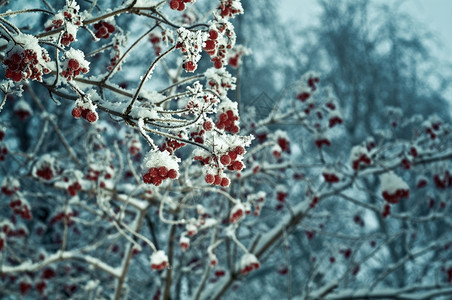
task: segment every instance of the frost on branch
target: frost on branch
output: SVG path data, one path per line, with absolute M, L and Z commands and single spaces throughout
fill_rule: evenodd
M 184 57 L 184 69 L 188 72 L 194 72 L 197 68 L 197 64 L 201 57 L 200 53 L 202 50 L 202 46 L 207 37 L 207 33 L 200 31 L 196 31 L 194 32 L 181 27 L 177 30 L 177 34 L 176 47 L 180 49 Z
M 381 184 L 382 196 L 388 203 L 393 204 L 397 204 L 403 198 L 408 198 L 410 194 L 409 188 L 407 184 L 403 181 L 404 180 L 392 172 L 388 172 L 390 173 L 385 173 L 380 176 Z
M 66 0 L 66 4 L 64 8 L 54 15 L 54 17 L 46 23 L 45 28 L 46 31 L 51 31 L 56 30 L 62 28 L 63 30 L 59 34 L 59 42 L 65 46 L 69 46 L 73 42 L 77 40 L 76 37 L 78 29 L 82 26 L 83 18 L 79 13 L 80 8 L 75 0 Z

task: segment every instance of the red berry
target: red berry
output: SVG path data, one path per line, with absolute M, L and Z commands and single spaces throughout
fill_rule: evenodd
M 213 184 L 215 180 L 215 179 L 214 175 L 210 174 L 208 174 L 205 176 L 205 180 L 207 184 Z
M 187 61 L 184 65 L 185 70 L 188 72 L 194 72 L 194 70 L 195 70 L 197 66 L 194 62 L 190 61 Z
M 168 169 L 164 166 L 162 166 L 158 168 L 158 172 L 160 176 L 160 177 L 165 178 L 166 178 L 168 173 Z
M 243 155 L 245 153 L 245 149 L 241 146 L 237 146 L 234 150 L 234 152 L 238 155 Z
M 220 185 L 222 180 L 222 179 L 219 175 L 215 175 L 214 179 L 214 183 L 212 184 L 216 185 Z
M 172 0 L 170 3 L 170 8 L 174 10 L 177 10 L 179 6 L 179 1 L 177 0 Z
M 220 159 L 220 161 L 224 166 L 228 166 L 231 162 L 231 159 L 229 155 L 222 155 Z
M 218 37 L 218 32 L 215 30 L 210 30 L 209 33 L 209 38 L 213 40 L 216 40 Z
M 229 178 L 225 177 L 224 176 L 221 180 L 221 186 L 224 187 L 228 187 L 230 185 L 230 181 Z
M 207 131 L 211 131 L 213 128 L 213 123 L 209 121 L 205 121 L 203 124 L 203 129 Z
M 177 177 L 178 173 L 175 169 L 170 169 L 168 172 L 167 176 L 169 177 L 167 178 L 174 179 Z
M 235 161 L 233 164 L 233 169 L 236 171 L 241 171 L 243 168 L 243 163 L 239 161 Z
M 72 116 L 77 119 L 81 117 L 82 113 L 82 110 L 78 107 L 74 107 L 72 111 Z
M 89 111 L 86 116 L 86 120 L 90 122 L 91 123 L 96 122 L 97 120 L 97 114 L 95 112 L 91 111 Z

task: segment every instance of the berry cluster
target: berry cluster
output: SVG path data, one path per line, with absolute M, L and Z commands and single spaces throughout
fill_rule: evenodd
M 53 225 L 57 222 L 62 222 L 64 219 L 68 226 L 72 226 L 74 223 L 74 221 L 70 219 L 74 216 L 77 216 L 78 214 L 77 212 L 73 212 L 71 211 L 67 212 L 61 211 L 53 216 L 50 220 L 48 224 Z
M 97 38 L 101 38 L 108 39 L 113 32 L 115 32 L 115 26 L 109 23 L 104 21 L 97 22 L 99 23 L 94 24 L 94 29 L 96 30 L 95 35 Z
M 31 107 L 27 102 L 23 100 L 20 100 L 15 104 L 14 109 L 14 114 L 20 118 L 23 121 L 32 115 L 32 111 L 33 112 Z
M 444 189 L 448 187 L 452 187 L 452 177 L 450 173 L 446 170 L 442 176 L 438 174 L 434 174 L 433 176 L 433 180 L 435 184 L 436 187 L 440 189 Z
M 240 220 L 244 217 L 244 211 L 245 209 L 243 204 L 241 203 L 237 203 L 232 209 L 230 213 L 229 223 L 234 223 Z
M 183 235 L 180 238 L 179 242 L 179 246 L 180 246 L 182 251 L 186 251 L 189 248 L 190 244 L 190 239 L 187 237 Z
M 82 190 L 82 188 L 81 184 L 77 181 L 76 181 L 69 185 L 67 189 L 68 192 L 72 197 L 76 195 L 77 193 L 78 192 Z
M 20 46 L 16 45 L 8 52 L 3 62 L 7 67 L 5 74 L 5 78 L 11 79 L 17 82 L 28 79 L 42 81 L 42 75 L 50 72 L 50 70 L 42 64 L 49 62 L 50 60 L 45 51 L 41 51 L 40 58 L 38 53 L 32 49 L 24 49 Z
M 36 172 L 36 176 L 48 181 L 52 179 L 54 177 L 54 173 L 53 170 L 50 165 L 49 165 L 44 164 L 39 167 Z
M 389 203 L 394 204 L 399 203 L 400 199 L 405 198 L 409 198 L 410 196 L 410 190 L 406 189 L 397 189 L 395 192 L 391 193 L 390 193 L 387 191 L 383 191 L 382 194 L 383 198 Z
M 22 219 L 26 220 L 30 220 L 33 218 L 32 217 L 29 204 L 26 200 L 19 197 L 11 199 L 11 200 L 9 204 L 10 208 L 13 209 L 14 214 L 19 215 L 20 215 Z
M 340 115 L 336 114 L 335 114 L 331 116 L 330 115 L 329 122 L 329 128 L 331 128 L 335 126 L 335 125 L 342 124 L 343 122 L 343 121 Z
M 10 196 L 14 195 L 18 190 L 19 192 L 20 186 L 19 181 L 10 177 L 6 177 L 2 182 L 1 186 L 1 190 L 6 196 Z
M 67 60 L 66 67 L 62 70 L 61 75 L 69 80 L 70 80 L 77 76 L 81 73 L 86 73 L 88 72 L 88 68 L 75 59 L 72 58 Z
M 351 152 L 350 159 L 350 160 L 353 170 L 357 171 L 363 165 L 369 165 L 371 164 L 371 160 L 368 155 L 369 154 L 367 148 L 360 146 L 354 146 Z
M 150 42 L 152 43 L 155 53 L 156 56 L 159 56 L 162 50 L 161 43 L 161 37 L 159 34 L 152 32 L 151 31 L 149 38 Z
M 216 124 L 216 127 L 221 130 L 223 129 L 230 132 L 236 135 L 239 131 L 239 127 L 235 124 L 235 121 L 239 120 L 239 117 L 235 115 L 234 114 L 233 110 L 227 110 L 227 111 L 220 114 L 218 120 Z
M 96 111 L 88 108 L 78 107 L 79 106 L 75 107 L 74 107 L 72 111 L 72 115 L 75 119 L 79 119 L 81 117 L 91 123 L 93 123 L 97 121 L 98 119 L 98 115 Z
M 173 139 L 167 139 L 166 141 L 160 148 L 161 151 L 165 151 L 165 150 L 170 153 L 168 154 L 173 154 L 175 150 L 176 150 L 185 146 L 186 144 L 177 140 Z M 179 135 L 179 137 L 182 137 L 182 135 Z
M 331 183 L 336 183 L 340 181 L 340 179 L 338 175 L 334 172 L 329 170 L 324 170 L 322 174 L 326 182 Z
M 243 9 L 241 4 L 240 1 L 236 0 L 221 0 L 220 6 L 219 7 L 220 13 L 223 18 L 227 18 L 228 17 L 230 18 L 234 16 L 234 15 L 241 14 L 243 13 Z
M 157 270 L 159 271 L 165 269 L 168 265 L 168 258 L 166 254 L 161 250 L 158 250 L 151 255 L 150 259 L 151 267 L 153 270 Z
M 321 149 L 323 145 L 328 146 L 332 145 L 331 144 L 330 140 L 329 139 L 325 137 L 319 136 L 320 137 L 316 138 L 315 143 L 318 148 Z
M 260 266 L 259 262 L 254 254 L 249 253 L 245 253 L 241 260 L 241 274 L 246 274 L 252 271 L 260 268 Z
M 168 168 L 164 166 L 161 166 L 157 167 L 153 167 L 148 170 L 148 172 L 143 175 L 143 182 L 148 184 L 152 184 L 156 186 L 160 186 L 163 181 L 164 180 L 168 178 L 171 179 L 176 179 L 178 175 L 178 172 L 174 169 L 169 169 L 168 171 Z
M 228 187 L 230 184 L 230 179 L 227 177 L 222 177 L 221 175 L 215 174 L 217 175 L 210 174 L 206 174 L 205 178 L 205 182 L 208 184 L 212 184 L 217 186 Z
M 193 3 L 197 0 L 171 0 L 170 3 L 170 8 L 174 10 L 182 11 L 186 9 L 185 8 L 186 3 Z
M 75 37 L 70 33 L 68 32 L 64 32 L 61 38 L 61 44 L 65 46 L 69 46 L 71 43 L 75 41 Z
M 142 147 L 142 146 L 140 142 L 136 137 L 129 142 L 129 153 L 133 156 L 137 155 L 137 154 L 141 153 Z
M 1 143 L 0 146 L 0 162 L 5 160 L 6 158 L 7 153 L 8 155 L 8 149 L 6 145 L 7 144 Z

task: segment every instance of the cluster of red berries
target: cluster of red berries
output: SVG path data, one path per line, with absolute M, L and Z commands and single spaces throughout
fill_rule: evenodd
M 32 218 L 32 216 L 30 210 L 30 206 L 24 201 L 19 198 L 15 198 L 17 199 L 11 199 L 10 203 L 9 204 L 10 208 L 13 209 L 14 214 L 19 215 L 20 215 L 22 219 L 27 220 L 31 220 Z
M 112 70 L 118 63 L 120 58 L 121 53 L 119 49 L 120 44 L 121 43 L 117 40 L 114 41 L 113 50 L 114 50 L 111 54 L 110 64 L 107 68 L 108 70 Z M 119 66 L 118 65 L 117 70 L 121 70 L 121 67 Z M 126 87 L 121 87 L 124 88 Z
M 185 146 L 186 146 L 186 144 L 177 140 L 173 139 L 167 139 L 166 141 L 160 148 L 161 151 L 167 151 L 172 155 L 174 152 L 176 150 Z M 181 135 L 178 137 L 182 137 Z M 196 143 L 196 140 L 195 141 Z
M 94 24 L 94 29 L 96 30 L 95 35 L 97 38 L 101 38 L 108 39 L 113 32 L 115 32 L 115 26 L 112 25 L 107 22 L 103 21 L 97 22 L 99 23 Z
M 200 144 L 204 144 L 204 140 L 202 136 L 203 136 L 205 132 L 204 129 L 201 129 L 199 132 L 195 131 L 191 132 L 190 135 L 191 139 L 195 142 Z
M 422 176 L 423 177 L 418 178 L 417 181 L 416 187 L 418 188 L 422 188 L 426 186 L 427 186 L 428 183 L 427 178 L 426 178 Z
M 366 155 L 368 154 L 363 153 L 356 159 L 352 161 L 352 167 L 354 170 L 358 170 L 362 164 L 370 165 L 371 161 L 371 159 Z
M 78 192 L 82 190 L 82 187 L 78 181 L 76 181 L 72 183 L 72 184 L 68 186 L 67 190 L 68 192 L 72 197 L 76 195 L 77 193 Z
M 205 182 L 208 184 L 212 184 L 217 186 L 228 187 L 230 184 L 230 179 L 227 177 L 222 177 L 221 175 L 215 174 L 216 175 L 211 174 L 207 174 L 205 177 Z
M 231 110 L 227 110 L 227 111 L 220 114 L 218 120 L 216 124 L 216 127 L 221 130 L 223 129 L 236 135 L 239 131 L 239 127 L 235 124 L 235 121 L 239 120 L 239 117 L 235 115 L 233 111 Z
M 283 137 L 278 137 L 277 142 L 282 151 L 287 153 L 289 154 L 291 153 L 290 146 L 290 141 Z
M 88 71 L 89 70 L 85 67 L 81 66 L 81 65 L 76 59 L 70 58 L 67 63 L 67 67 L 63 70 L 62 69 L 61 75 L 69 80 L 70 80 L 77 76 L 81 73 L 87 73 Z
M 222 0 L 220 5 L 218 9 L 220 10 L 220 13 L 222 17 L 232 17 L 235 15 L 243 13 L 243 11 L 240 6 L 237 5 L 237 1 L 235 0 Z
M 5 144 L 1 143 L 3 144 L 0 144 L 0 162 L 5 160 L 7 153 L 8 155 L 8 150 Z
M 147 184 L 152 184 L 156 186 L 158 186 L 162 184 L 163 180 L 168 179 L 166 178 L 173 179 L 177 178 L 178 174 L 178 172 L 174 169 L 169 169 L 168 171 L 168 168 L 164 166 L 159 166 L 161 167 L 153 167 L 148 170 L 148 172 L 143 175 L 143 182 Z
M 211 88 L 221 95 L 225 93 L 224 92 L 225 90 L 229 90 L 233 87 L 232 85 L 232 81 L 228 78 L 229 79 L 225 79 L 223 76 L 220 83 L 211 79 L 208 83 Z
M 323 172 L 322 174 L 326 182 L 331 183 L 336 183 L 340 181 L 340 178 L 334 173 L 327 172 Z
M 194 0 L 171 0 L 170 3 L 170 8 L 174 10 L 182 11 L 186 9 L 185 8 L 186 3 L 193 3 L 196 1 Z
M 393 204 L 399 203 L 400 199 L 405 198 L 409 198 L 410 192 L 408 189 L 397 189 L 395 192 L 391 193 L 390 193 L 387 191 L 383 191 L 382 194 L 383 197 L 388 203 Z
M 441 124 L 442 123 L 436 122 L 434 123 L 432 123 L 431 126 L 427 127 L 426 130 L 426 134 L 428 134 L 432 140 L 435 139 L 440 128 Z
M 237 203 L 232 209 L 230 215 L 229 221 L 230 223 L 234 223 L 243 218 L 244 214 L 244 208 L 243 204 L 239 203 Z
M 161 45 L 161 37 L 158 35 L 152 32 L 150 33 L 149 39 L 153 46 L 155 53 L 156 56 L 159 56 L 162 50 Z
M 253 254 L 247 253 L 242 257 L 241 264 L 241 274 L 246 274 L 254 270 L 256 270 L 260 268 L 260 265 L 257 259 Z
M 94 169 L 90 167 L 88 170 L 86 175 L 85 178 L 90 181 L 97 181 L 102 171 Z M 106 175 L 111 178 L 111 176 L 108 172 Z
M 141 143 L 136 139 L 132 139 L 129 146 L 129 152 L 133 157 L 141 152 Z
M 212 29 L 209 31 L 209 36 L 207 40 L 205 42 L 204 50 L 211 56 L 215 55 L 217 46 L 217 40 L 219 36 L 218 30 Z
M 412 162 L 407 158 L 403 158 L 400 163 L 403 168 L 407 170 L 409 170 L 411 167 Z
M 203 129 L 206 131 L 211 131 L 213 128 L 214 124 L 210 121 L 207 121 L 203 122 Z
M 151 268 L 159 271 L 165 269 L 168 265 L 168 258 L 165 253 L 161 250 L 154 252 L 151 256 Z
M 298 96 L 296 98 L 303 102 L 304 102 L 310 97 L 310 93 L 308 92 L 302 92 L 296 95 Z
M 18 190 L 19 192 L 19 186 L 14 184 L 8 184 L 7 182 L 3 182 L 4 184 L 1 188 L 2 194 L 3 192 L 6 196 L 10 196 L 14 195 Z
M 74 36 L 70 33 L 68 32 L 64 32 L 61 38 L 61 44 L 65 46 L 69 46 L 75 40 Z
M 237 158 L 245 153 L 245 149 L 241 146 L 237 146 L 232 150 L 225 154 L 220 157 L 220 162 L 225 166 L 231 171 L 240 171 L 242 170 L 244 166 L 242 162 L 238 160 L 237 159 Z
M 343 122 L 342 118 L 340 116 L 336 115 L 332 117 L 329 120 L 329 127 L 331 128 L 335 126 L 335 125 L 342 124 Z
M 42 75 L 51 72 L 48 68 L 44 67 L 39 63 L 37 54 L 34 50 L 28 49 L 24 49 L 23 52 L 21 47 L 19 51 L 12 51 L 19 46 L 15 46 L 6 56 L 3 62 L 7 67 L 5 74 L 5 78 L 11 79 L 16 82 L 23 80 L 30 79 L 40 81 L 42 81 Z M 41 56 L 45 62 L 49 62 L 51 60 L 44 52 Z
M 32 283 L 27 280 L 28 281 L 21 281 L 19 282 L 19 286 L 20 292 L 22 296 L 25 296 L 32 287 Z
M 316 146 L 320 149 L 321 149 L 323 145 L 328 146 L 332 145 L 331 144 L 331 143 L 328 138 L 322 137 L 320 137 L 315 140 L 315 142 Z
M 36 176 L 48 181 L 52 179 L 54 176 L 54 172 L 50 165 L 48 165 L 44 163 L 45 164 L 42 164 L 36 172 Z
M 93 123 L 97 121 L 98 120 L 98 116 L 96 112 L 87 108 L 80 107 L 76 106 L 78 107 L 74 107 L 72 111 L 72 115 L 75 119 L 79 119 L 81 117 L 91 123 Z
M 186 251 L 189 248 L 190 244 L 190 239 L 184 236 L 181 236 L 179 243 L 179 247 L 180 246 L 182 251 Z
M 309 77 L 307 83 L 309 87 L 310 87 L 312 91 L 315 91 L 317 87 L 316 88 L 316 84 L 319 82 L 319 78 L 317 77 Z
M 285 202 L 286 198 L 288 197 L 288 193 L 286 192 L 281 191 L 277 191 L 276 193 L 276 197 L 277 201 L 282 203 Z
M 440 174 L 436 174 L 433 176 L 433 180 L 434 182 L 436 187 L 440 189 L 444 189 L 448 187 L 452 187 L 452 177 L 450 173 L 446 170 L 442 176 L 438 175 Z
M 75 224 L 73 220 L 71 219 L 73 216 L 77 216 L 79 214 L 76 211 L 72 212 L 64 213 L 66 212 L 60 212 L 55 215 L 50 219 L 49 223 L 50 225 L 54 225 L 57 222 L 61 222 L 64 220 L 67 222 L 68 226 Z
M 55 20 L 53 20 L 51 21 L 51 25 L 47 26 L 45 29 L 45 31 L 49 31 L 60 28 L 63 24 L 63 20 L 59 19 Z

